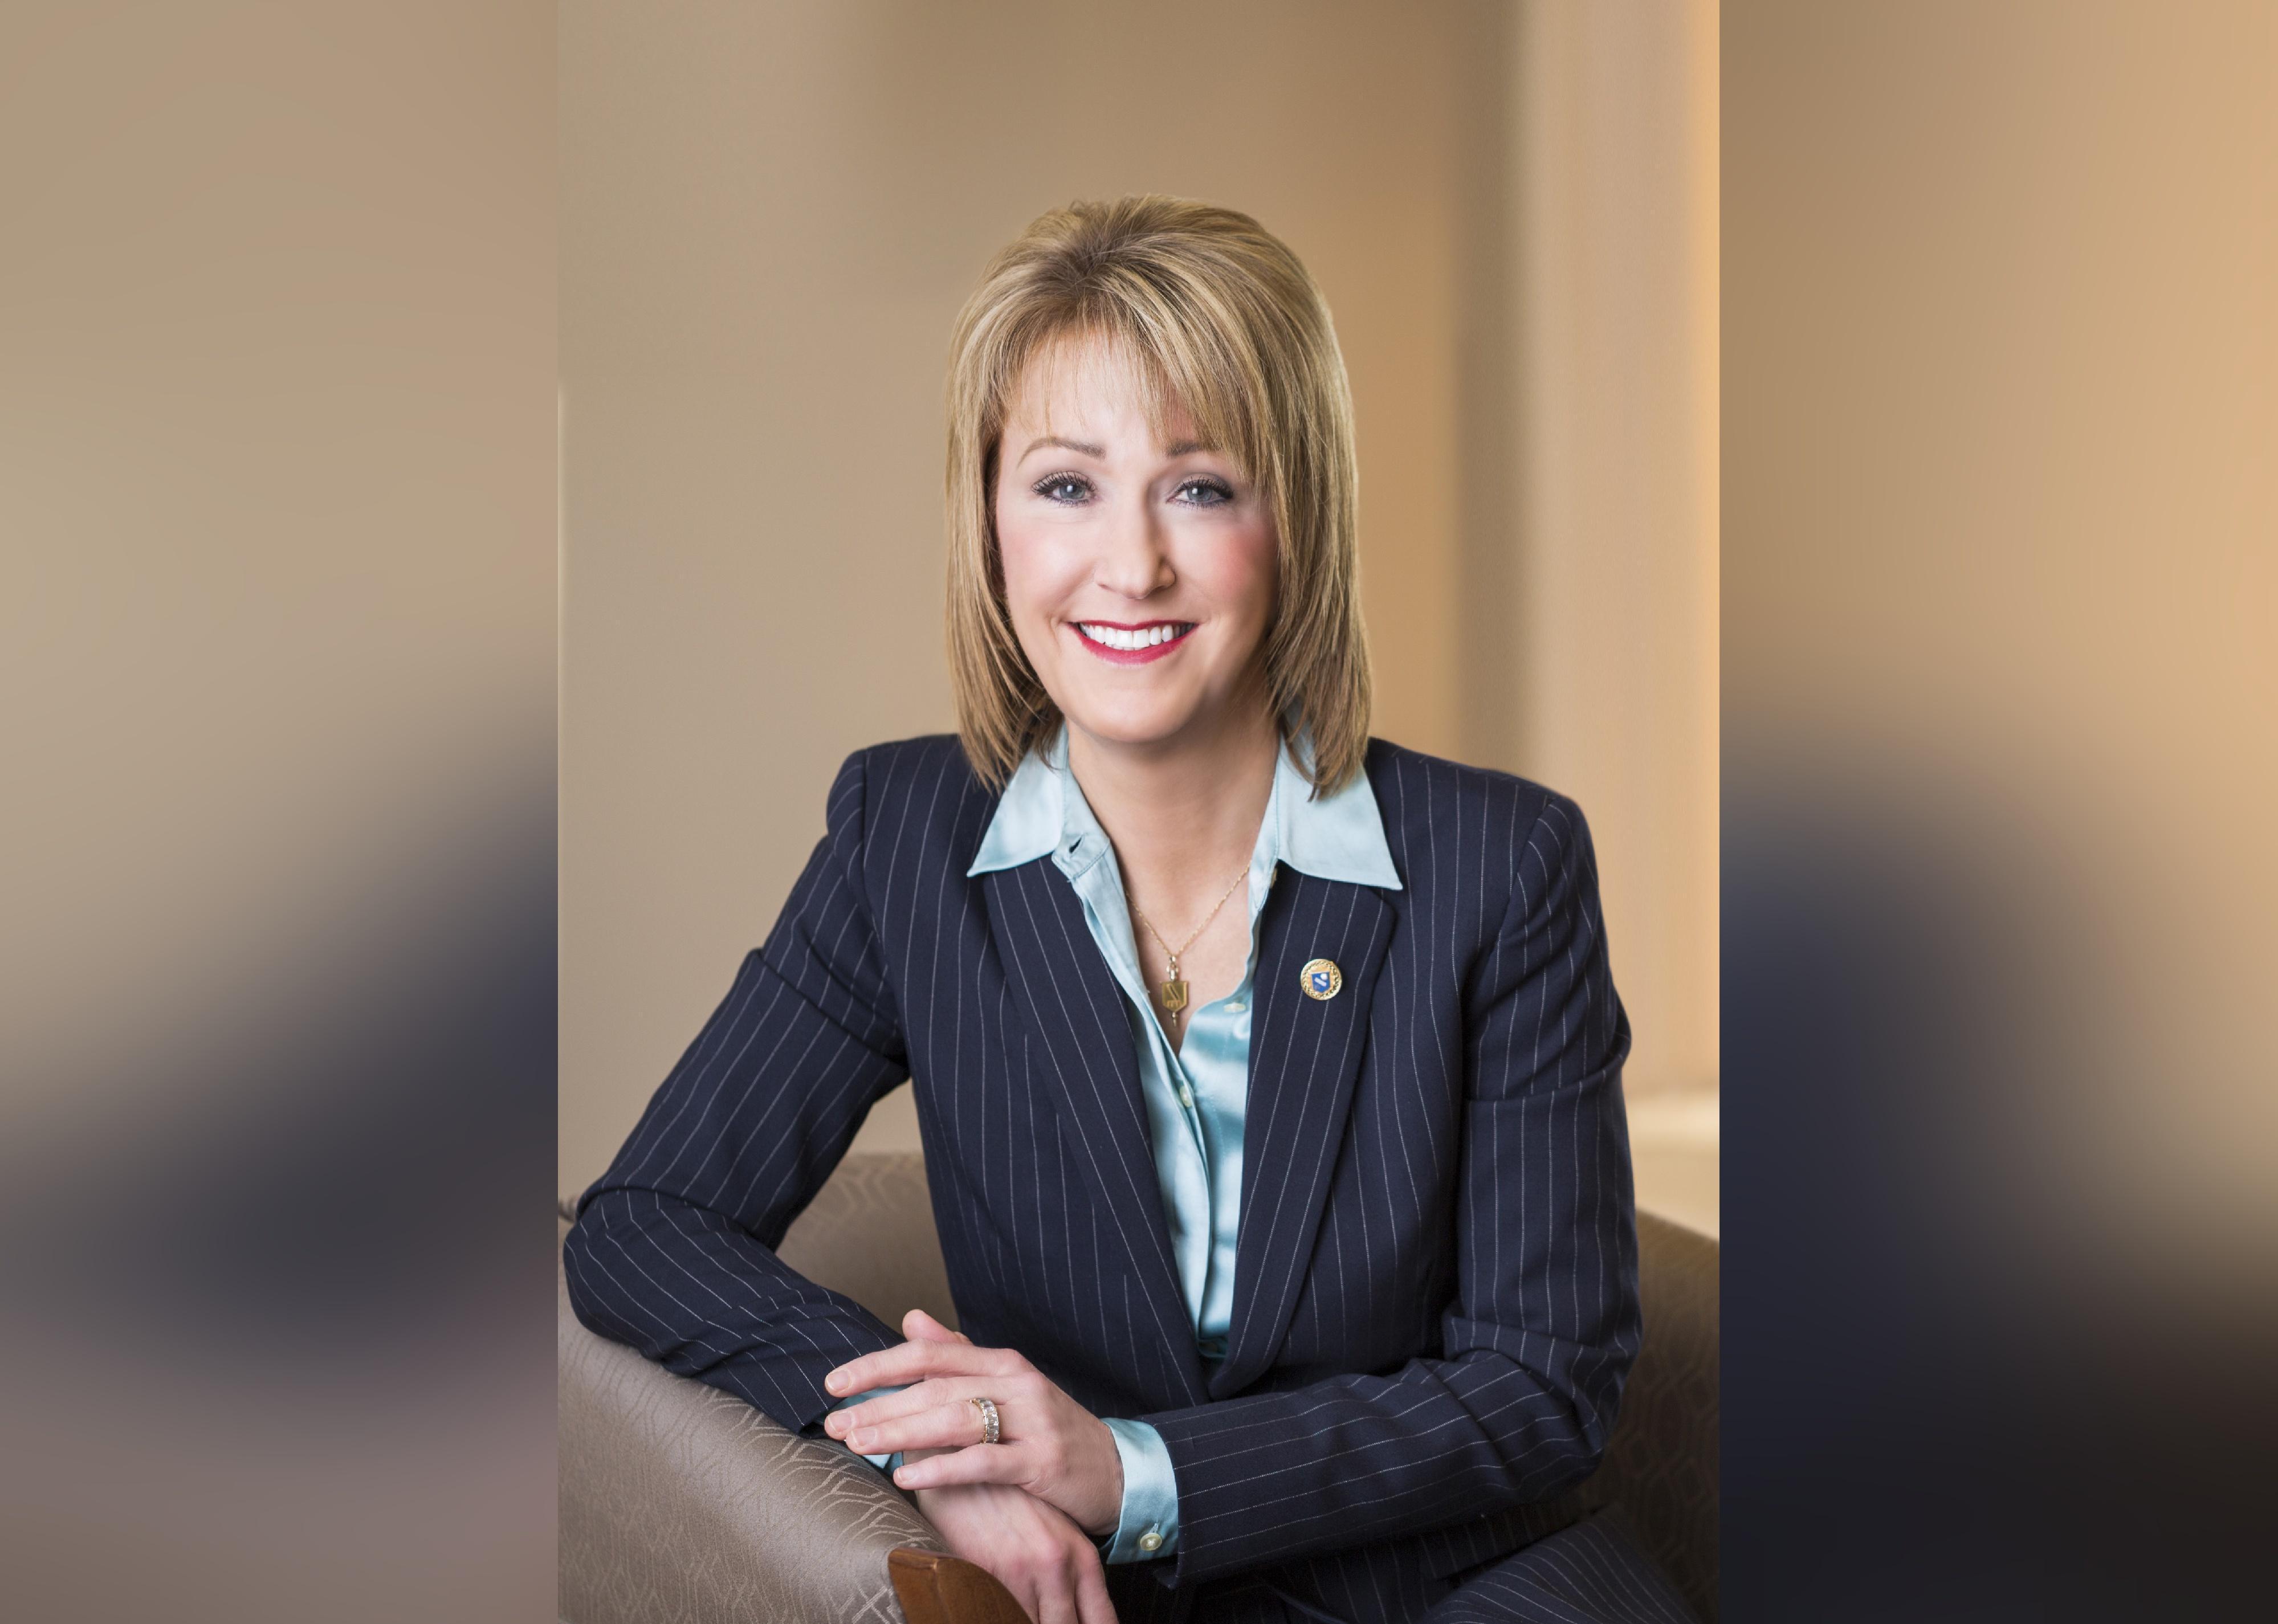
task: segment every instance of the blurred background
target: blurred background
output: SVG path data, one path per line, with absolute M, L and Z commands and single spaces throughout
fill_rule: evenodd
M 1288 238 L 1328 287 L 1360 400 L 1367 589 L 1387 737 L 1533 774 L 1579 797 L 1600 833 L 1617 969 L 1640 1026 L 1631 1093 L 1647 1200 L 1726 1231 L 1724 1588 L 1733 1618 L 2267 1618 L 2278 1358 L 2278 9 L 2261 0 L 1731 0 L 1716 19 L 1677 4 L 1007 9 L 570 6 L 42 4 L 0 7 L 0 1566 L 11 1618 L 545 1619 L 554 1577 L 547 1203 L 594 1173 L 776 910 L 847 749 L 949 722 L 938 664 L 938 381 L 949 317 L 990 250 L 1070 195 L 1155 186 L 1240 203 Z M 562 1117 L 554 1122 L 556 580 L 562 580 Z M 826 692 L 795 675 L 853 649 L 875 683 Z M 1697 1176 L 1732 1078 L 1721 1186 Z
M 943 631 L 943 381 L 951 323 L 990 255 L 1043 210 L 1073 199 L 1160 190 L 1239 207 L 1289 242 L 1326 290 L 1349 368 L 1359 428 L 1363 580 L 1385 738 L 1544 781 L 1579 800 L 1596 834 L 1615 972 L 1637 1033 L 1628 1076 L 1642 1201 L 1713 1233 L 1717 1226 L 1717 61 L 1715 6 L 1667 0 L 1145 5 L 716 3 L 657 10 L 573 3 L 562 10 L 563 518 L 561 1186 L 570 1194 L 597 1176 L 774 916 L 822 830 L 822 798 L 843 757 L 874 741 L 952 729 Z M 861 1147 L 917 1147 L 906 1088 L 873 1111 Z
M 2263 0 L 1931 0 L 1872 5 L 1752 0 L 1724 7 L 1724 1607 L 1747 1619 L 2268 1618 L 2278 1351 L 2278 8 Z
M 550 1619 L 554 1595 L 551 1194 L 554 1133 L 555 404 L 554 24 L 550 5 L 404 0 L 381 7 L 216 0 L 195 5 L 18 0 L 0 9 L 0 1611 L 11 1620 L 349 1620 Z

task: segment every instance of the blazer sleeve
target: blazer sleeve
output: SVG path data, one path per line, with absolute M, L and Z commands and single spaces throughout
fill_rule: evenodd
M 612 1166 L 582 1197 L 563 1254 L 571 1307 L 586 1327 L 677 1371 L 738 1396 L 793 1431 L 806 1430 L 832 1406 L 822 1379 L 836 1365 L 902 1339 L 852 1300 L 806 1280 L 775 1255 L 785 1231 L 835 1169 L 872 1103 L 908 1075 L 905 1044 L 862 885 L 866 777 L 859 753 L 841 768 L 827 804 L 827 828 L 763 947 L 747 956 L 727 996 L 656 1092 Z
M 1591 1473 L 1602 1452 L 1640 1336 L 1631 1170 L 1618 1078 L 1630 1033 L 1609 973 L 1592 845 L 1578 806 L 1554 795 L 1525 842 L 1513 894 L 1494 943 L 1474 962 L 1467 987 L 1464 1125 L 1454 1241 L 1455 1297 L 1441 1314 L 1440 1357 L 1415 1359 L 1391 1374 L 1349 1375 L 1146 1417 L 1167 1445 L 1176 1478 L 1181 1529 L 1176 1584 L 1458 1523 L 1552 1495 Z

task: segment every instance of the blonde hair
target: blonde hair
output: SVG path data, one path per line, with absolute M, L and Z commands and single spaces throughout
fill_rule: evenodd
M 1140 362 L 1158 433 L 1170 408 L 1183 407 L 1208 442 L 1235 459 L 1268 495 L 1278 536 L 1279 594 L 1264 640 L 1268 696 L 1284 728 L 1311 736 L 1315 795 L 1338 789 L 1363 769 L 1372 687 L 1358 597 L 1356 467 L 1349 386 L 1326 302 L 1295 254 L 1250 217 L 1234 210 L 1158 194 L 1074 204 L 1043 214 L 995 257 L 956 322 L 948 385 L 948 646 L 960 740 L 976 775 L 1000 790 L 1025 753 L 1050 740 L 1062 720 L 1016 638 L 1007 607 L 992 502 L 1001 435 L 1013 393 L 1032 360 L 1058 340 L 1094 335 L 1122 347 Z

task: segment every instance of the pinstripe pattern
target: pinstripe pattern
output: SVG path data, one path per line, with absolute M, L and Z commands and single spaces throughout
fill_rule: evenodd
M 1206 1378 L 1173 1261 L 1126 1018 L 1073 890 L 1045 860 L 965 878 L 995 804 L 945 736 L 874 747 L 848 759 L 829 795 L 826 833 L 770 935 L 657 1094 L 611 1170 L 584 1195 L 566 1252 L 574 1306 L 587 1325 L 804 1430 L 829 1408 L 821 1377 L 845 1359 L 899 1339 L 860 1308 L 785 1269 L 771 1249 L 829 1173 L 875 1098 L 913 1073 L 937 1224 L 964 1330 L 982 1344 L 1016 1346 L 1094 1413 L 1151 1422 L 1174 1460 L 1183 1532 L 1175 1558 L 1110 1574 L 1125 1619 L 1210 1615 L 1236 1574 L 1264 1582 L 1298 1616 L 1406 1621 L 1447 1596 L 1454 1575 L 1556 1532 L 1540 1502 L 1588 1473 L 1603 1446 L 1639 1338 L 1629 1163 L 1617 1078 L 1629 1033 L 1609 974 L 1590 839 L 1573 804 L 1532 783 L 1372 742 L 1366 764 L 1403 890 L 1387 892 L 1283 870 L 1260 917 L 1240 1241 L 1227 1358 Z M 1314 956 L 1336 960 L 1347 981 L 1326 1003 L 1302 995 L 1297 967 Z
M 1615 1618 L 1661 1624 L 1693 1624 L 1692 1612 L 1662 1574 L 1634 1558 L 1633 1536 L 1620 1512 L 1610 1510 L 1532 1544 L 1477 1574 L 1465 1575 L 1459 1590 L 1427 1614 L 1423 1624 L 1584 1624 Z

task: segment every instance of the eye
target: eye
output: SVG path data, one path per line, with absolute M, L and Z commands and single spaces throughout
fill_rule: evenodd
M 1197 476 L 1182 483 L 1173 494 L 1175 499 L 1196 507 L 1214 507 L 1228 504 L 1235 500 L 1235 492 L 1227 483 L 1214 476 Z
M 1049 500 L 1071 506 L 1084 500 L 1091 494 L 1090 483 L 1081 476 L 1067 471 L 1049 475 L 1031 486 L 1033 492 Z

